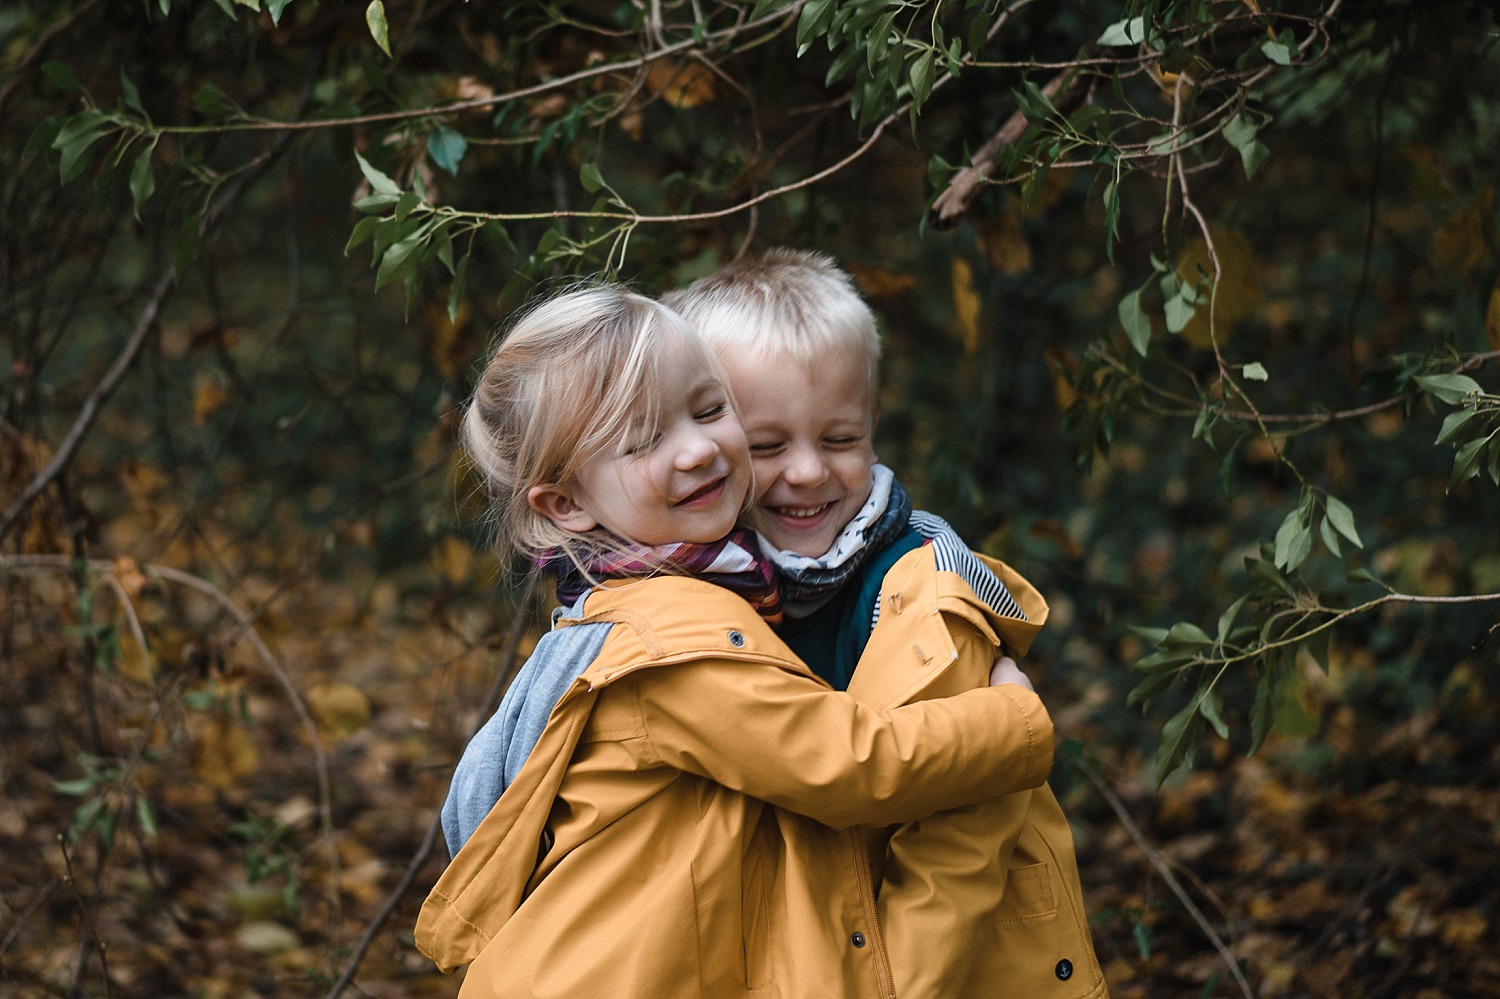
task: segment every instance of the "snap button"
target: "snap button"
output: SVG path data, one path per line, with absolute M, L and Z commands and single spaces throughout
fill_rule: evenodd
M 851 937 L 851 942 L 855 948 L 863 948 L 866 943 L 866 936 L 861 932 L 855 931 Z
M 746 640 L 743 634 L 737 630 L 730 630 L 727 635 L 728 642 L 734 647 L 739 648 L 745 645 Z
M 1067 959 L 1062 959 L 1057 964 L 1055 970 L 1056 977 L 1061 981 L 1065 981 L 1071 978 L 1073 974 L 1073 965 L 1071 961 Z

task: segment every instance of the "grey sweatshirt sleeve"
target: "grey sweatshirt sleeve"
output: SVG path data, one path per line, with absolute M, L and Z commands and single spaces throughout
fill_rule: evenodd
M 506 693 L 497 711 L 473 737 L 459 760 L 440 816 L 450 856 L 456 855 L 516 777 L 538 741 L 554 706 L 577 678 L 595 661 L 612 626 L 606 622 L 559 628 L 544 635 Z

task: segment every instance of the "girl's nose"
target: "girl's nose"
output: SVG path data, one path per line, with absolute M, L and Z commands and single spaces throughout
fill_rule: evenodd
M 688 430 L 677 451 L 676 464 L 680 470 L 692 470 L 712 462 L 719 453 L 720 448 L 717 441 L 697 426 Z

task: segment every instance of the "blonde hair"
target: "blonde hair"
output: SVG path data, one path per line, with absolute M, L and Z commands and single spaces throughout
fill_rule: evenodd
M 864 365 L 873 399 L 877 387 L 881 345 L 875 317 L 850 277 L 826 254 L 780 248 L 730 263 L 718 271 L 664 296 L 662 302 L 692 323 L 721 357 L 745 355 L 766 361 L 791 360 L 810 365 L 835 353 L 851 354 Z
M 681 349 L 681 342 L 667 338 L 681 332 L 700 343 L 691 327 L 661 304 L 616 285 L 588 285 L 563 293 L 529 310 L 516 321 L 489 358 L 462 423 L 462 441 L 493 503 L 498 546 L 532 557 L 560 551 L 582 566 L 592 555 L 621 548 L 620 541 L 599 530 L 582 535 L 559 527 L 528 504 L 528 492 L 535 486 L 561 484 L 573 479 L 587 460 L 639 429 L 653 433 L 658 420 L 657 360 L 666 350 Z M 704 349 L 705 362 L 717 368 L 710 351 Z

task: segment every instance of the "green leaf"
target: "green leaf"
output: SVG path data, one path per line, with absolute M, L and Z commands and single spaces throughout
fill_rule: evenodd
M 467 283 L 467 270 L 472 255 L 465 255 L 458 263 L 450 287 L 447 305 L 447 310 L 450 322 L 456 322 L 460 306 L 465 296 Z
M 468 144 L 464 136 L 456 131 L 446 126 L 440 126 L 427 137 L 427 153 L 440 168 L 447 170 L 451 174 L 456 175 L 461 161 L 466 153 Z
M 1229 730 L 1222 714 L 1222 703 L 1215 688 L 1209 687 L 1202 695 L 1198 703 L 1199 712 L 1212 726 L 1221 739 L 1227 740 L 1229 736 Z
M 1325 517 L 1319 521 L 1319 533 L 1325 545 L 1334 556 L 1341 558 L 1342 554 L 1337 534 L 1333 527 L 1329 518 Z
M 1277 684 L 1273 668 L 1265 667 L 1261 672 L 1250 716 L 1251 737 L 1247 755 L 1254 755 L 1261 747 L 1272 726 L 1275 715 L 1275 699 Z
M 834 16 L 837 12 L 836 0 L 811 0 L 801 9 L 796 32 L 797 57 L 804 55 L 815 39 L 820 36 L 831 23 Z
M 83 90 L 82 84 L 68 65 L 57 61 L 49 61 L 42 66 L 42 72 L 55 86 L 67 92 L 79 92 Z
M 1221 614 L 1217 624 L 1217 636 L 1215 640 L 1215 645 L 1222 645 L 1230 633 L 1237 618 L 1248 599 L 1249 594 L 1244 594 L 1237 599 Z
M 1445 419 L 1439 434 L 1433 443 L 1442 444 L 1450 441 L 1469 420 L 1478 415 L 1478 409 L 1459 409 L 1449 414 Z
M 913 110 L 918 109 L 929 98 L 936 74 L 936 53 L 929 48 L 913 64 L 910 71 L 911 91 Z
M 401 199 L 399 195 L 393 194 L 371 194 L 359 199 L 354 202 L 353 207 L 364 214 L 373 214 L 382 213 L 386 209 L 398 204 Z
M 96 784 L 92 779 L 86 777 L 67 781 L 53 781 L 52 786 L 56 792 L 69 796 L 80 797 L 90 792 Z
M 125 73 L 124 68 L 120 67 L 121 96 L 127 107 L 135 111 L 143 118 L 149 119 L 141 101 L 138 89 Z
M 1158 790 L 1169 775 L 1187 760 L 1202 730 L 1204 720 L 1196 703 L 1190 703 L 1165 723 L 1155 765 L 1155 779 Z
M 1118 307 L 1118 315 L 1132 346 L 1142 356 L 1146 355 L 1151 333 L 1151 323 L 1140 304 L 1141 289 L 1137 289 L 1124 296 Z
M 1107 27 L 1097 40 L 1097 44 L 1108 46 L 1134 46 L 1144 42 L 1146 35 L 1144 17 L 1135 17 L 1118 22 Z
M 137 820 L 142 831 L 148 838 L 155 838 L 158 833 L 158 827 L 157 820 L 148 798 L 142 794 L 137 794 L 135 800 L 135 809 Z
M 397 201 L 393 215 L 397 222 L 403 222 L 409 217 L 412 211 L 422 203 L 420 196 L 415 191 L 405 191 Z
M 1242 151 L 1245 147 L 1254 142 L 1259 129 L 1258 125 L 1248 117 L 1242 114 L 1236 114 L 1225 126 L 1223 132 L 1225 140 L 1238 150 Z
M 1358 548 L 1363 549 L 1363 545 L 1356 528 L 1354 515 L 1349 507 L 1335 496 L 1327 495 L 1325 499 L 1326 515 L 1340 535 L 1347 539 Z
M 1022 89 L 1013 91 L 1017 97 L 1018 103 L 1025 116 L 1032 121 L 1043 121 L 1057 114 L 1056 108 L 1044 92 L 1032 80 L 1023 80 Z
M 85 155 L 91 146 L 113 128 L 113 123 L 103 111 L 85 111 L 71 117 L 65 121 L 52 143 L 52 147 L 59 150 L 61 155 L 60 170 L 61 182 L 67 183 L 79 174 L 87 163 Z
M 1196 649 L 1212 644 L 1212 639 L 1198 626 L 1189 622 L 1176 622 L 1170 629 L 1162 644 L 1167 648 L 1180 649 Z
M 1260 45 L 1261 52 L 1272 62 L 1278 65 L 1291 66 L 1291 52 L 1288 46 L 1282 42 L 1269 40 Z
M 47 116 L 40 121 L 29 137 L 22 151 L 22 158 L 26 158 L 39 151 L 52 148 L 53 143 L 59 133 L 64 119 L 57 116 Z
M 414 263 L 413 255 L 423 242 L 422 233 L 415 233 L 386 249 L 381 258 L 374 289 L 378 291 L 392 281 L 404 276 L 406 267 Z
M 366 21 L 371 37 L 388 58 L 392 56 L 389 40 L 389 29 L 383 0 L 372 0 L 366 10 Z
M 1452 474 L 1446 491 L 1451 491 L 1453 487 L 1479 474 L 1479 464 L 1482 449 L 1486 443 L 1486 438 L 1479 438 L 1466 444 L 1457 451 Z
M 279 27 L 280 18 L 284 10 L 291 2 L 291 0 L 267 0 L 267 9 L 273 21 L 273 25 Z
M 355 155 L 364 176 L 371 186 L 372 190 L 378 194 L 399 196 L 402 192 L 400 186 L 388 176 L 370 164 L 360 153 L 356 152 Z
M 1294 536 L 1301 526 L 1298 512 L 1294 510 L 1289 512 L 1280 524 L 1275 537 L 1275 545 L 1274 562 L 1277 568 L 1285 568 L 1288 561 Z
M 1259 362 L 1252 362 L 1245 365 L 1242 371 L 1243 375 L 1247 380 L 1260 381 L 1264 382 L 1268 380 L 1268 373 L 1265 367 Z
M 599 168 L 595 162 L 585 162 L 580 169 L 580 183 L 588 193 L 595 193 L 602 189 L 606 186 Z
M 1167 329 L 1174 334 L 1180 333 L 1188 324 L 1197 309 L 1188 298 L 1195 294 L 1191 289 L 1191 285 L 1185 285 L 1179 290 L 1179 294 L 1166 300 L 1164 308 Z
M 1422 388 L 1442 401 L 1451 405 L 1460 405 L 1469 394 L 1483 394 L 1483 389 L 1475 380 L 1465 375 L 1457 374 L 1439 374 L 1437 375 L 1418 375 L 1414 379 Z
M 1127 707 L 1139 706 L 1142 712 L 1149 711 L 1156 699 L 1174 683 L 1177 675 L 1173 672 L 1157 672 L 1147 676 L 1130 691 L 1127 697 Z
M 1345 577 L 1347 582 L 1354 584 L 1370 583 L 1376 581 L 1376 577 L 1363 567 L 1350 570 Z
M 1253 178 L 1260 168 L 1270 158 L 1270 149 L 1264 144 L 1258 140 L 1240 150 L 1243 168 L 1247 179 Z
M 354 227 L 344 250 L 344 255 L 347 257 L 351 251 L 370 239 L 378 227 L 387 223 L 387 219 L 378 217 L 367 217 L 360 220 Z
M 1133 625 L 1128 625 L 1127 630 L 1152 646 L 1158 646 L 1163 642 L 1169 633 L 1167 629 Z
M 155 179 L 152 169 L 154 144 L 143 149 L 137 158 L 131 173 L 130 188 L 132 194 L 134 215 L 138 222 L 141 218 L 140 212 L 142 205 L 153 195 L 155 188 Z
M 1326 677 L 1330 671 L 1330 660 L 1329 656 L 1332 633 L 1332 628 L 1325 628 L 1308 636 L 1303 645 Z
M 222 89 L 209 81 L 198 87 L 193 94 L 192 103 L 195 111 L 207 118 L 220 118 L 227 117 L 235 113 L 237 109 L 234 103 Z

